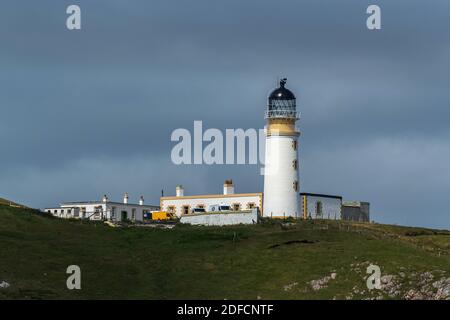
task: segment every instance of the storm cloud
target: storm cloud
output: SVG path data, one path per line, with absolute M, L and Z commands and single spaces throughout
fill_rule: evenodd
M 193 120 L 202 120 L 205 128 L 263 128 L 267 95 L 282 75 L 288 78 L 287 86 L 297 95 L 301 121 L 300 167 L 302 191 L 343 195 L 344 199 L 370 201 L 373 220 L 380 222 L 450 228 L 450 212 L 446 197 L 450 187 L 450 126 L 450 76 L 450 30 L 448 26 L 449 1 L 343 1 L 194 0 L 187 2 L 170 0 L 146 1 L 5 1 L 0 6 L 0 196 L 40 208 L 66 201 L 99 199 L 106 192 L 112 200 L 118 200 L 126 190 L 135 202 L 142 193 L 148 203 L 158 204 L 161 191 L 173 195 L 176 184 L 184 184 L 187 194 L 220 192 L 223 179 L 234 179 L 237 192 L 262 192 L 263 179 L 257 165 L 177 166 L 170 161 L 171 133 L 176 128 L 193 129 Z M 68 31 L 65 26 L 66 6 L 77 3 L 82 9 L 82 31 Z M 382 8 L 382 30 L 369 32 L 366 27 L 366 7 L 376 3 Z

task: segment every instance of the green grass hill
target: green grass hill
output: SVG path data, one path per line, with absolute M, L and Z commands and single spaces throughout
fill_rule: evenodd
M 0 199 L 0 205 L 5 205 L 9 206 L 25 208 L 26 206 L 16 203 L 7 199 L 1 198 Z
M 426 229 L 374 224 L 350 223 L 335 221 L 302 221 L 290 223 L 271 221 L 252 226 L 214 227 L 199 227 L 179 225 L 172 229 L 133 227 L 113 228 L 97 223 L 56 219 L 29 209 L 0 205 L 0 299 L 272 299 L 444 299 L 450 296 L 450 232 Z M 68 290 L 66 286 L 66 270 L 69 265 L 77 265 L 81 267 L 82 290 Z M 366 269 L 371 263 L 381 267 L 382 289 L 367 290 L 366 282 Z

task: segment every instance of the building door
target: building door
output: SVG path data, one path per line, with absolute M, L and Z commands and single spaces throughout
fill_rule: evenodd
M 322 217 L 322 211 L 323 209 L 322 202 L 318 201 L 317 203 L 316 201 L 316 217 Z
M 121 211 L 121 221 L 124 221 L 128 219 L 127 215 L 127 211 Z

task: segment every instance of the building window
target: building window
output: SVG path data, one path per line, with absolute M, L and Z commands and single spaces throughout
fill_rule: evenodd
M 172 214 L 176 213 L 176 207 L 172 205 L 167 207 L 167 212 L 172 213 L 174 213 Z
M 134 220 L 135 220 L 136 213 L 136 209 L 134 207 L 132 210 L 132 214 L 131 219 Z
M 72 210 L 70 209 L 68 209 L 67 213 L 68 211 L 68 214 L 71 214 Z
M 196 208 L 205 209 L 205 205 L 204 204 L 200 204 L 196 206 L 198 207 Z
M 241 209 L 241 204 L 239 203 L 233 203 L 232 205 L 233 211 L 240 211 Z
M 98 217 L 96 218 L 100 217 L 100 215 L 102 211 L 102 206 L 98 206 L 94 208 L 94 213 L 95 217 Z
M 111 219 L 115 219 L 116 217 L 116 207 L 112 207 L 111 210 Z
M 252 202 L 247 204 L 247 209 L 252 209 L 256 207 L 255 203 Z
M 294 181 L 293 183 L 293 187 L 295 191 L 298 191 L 298 181 Z
M 316 215 L 317 215 L 321 216 L 322 214 L 323 207 L 322 202 L 318 201 L 316 203 Z
M 298 160 L 293 160 L 292 163 L 294 169 L 297 170 L 298 168 Z
M 61 209 L 61 214 L 64 214 L 64 209 Z
M 182 214 L 189 214 L 190 205 L 189 207 L 189 205 L 185 205 L 183 206 L 182 207 Z
M 54 214 L 57 214 L 57 210 L 54 210 Z
M 297 144 L 297 140 L 293 140 L 295 141 L 292 141 L 292 148 L 295 150 L 297 150 L 297 146 L 298 148 Z

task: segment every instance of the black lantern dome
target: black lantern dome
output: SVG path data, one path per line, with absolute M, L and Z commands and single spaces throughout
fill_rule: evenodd
M 280 80 L 279 85 L 280 83 L 280 87 L 272 91 L 272 92 L 269 97 L 269 105 L 272 100 L 296 100 L 295 96 L 290 90 L 285 88 L 285 83 L 286 85 L 287 80 L 285 77 L 284 79 Z
M 280 80 L 280 85 L 278 89 L 273 90 L 269 96 L 268 101 L 268 106 L 266 114 L 266 118 L 275 118 L 294 119 L 298 119 L 298 115 L 296 111 L 296 97 L 289 89 L 285 88 L 286 80 L 288 79 L 284 78 Z

